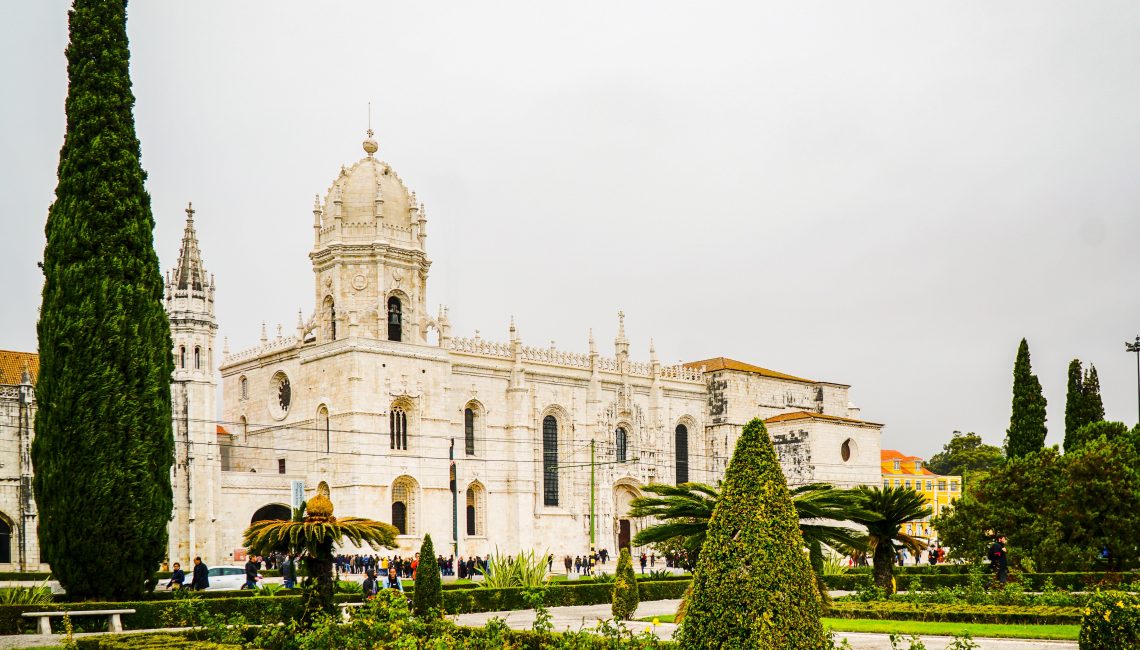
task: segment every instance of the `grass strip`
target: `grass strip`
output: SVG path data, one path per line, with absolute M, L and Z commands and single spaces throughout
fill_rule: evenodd
M 955 636 L 967 631 L 974 637 L 1033 639 L 1047 640 L 1077 640 L 1079 636 L 1080 626 L 1051 624 L 1041 625 L 1015 624 L 959 623 L 857 619 L 823 618 L 824 625 L 838 632 L 858 632 L 912 635 Z
M 823 618 L 824 626 L 838 632 L 856 632 L 911 635 L 953 636 L 968 632 L 975 637 L 1032 639 L 1045 640 L 1078 640 L 1080 625 L 1017 625 L 974 623 L 955 623 L 832 618 Z M 648 617 L 637 619 L 645 622 L 674 623 L 674 615 L 662 615 L 655 617 Z

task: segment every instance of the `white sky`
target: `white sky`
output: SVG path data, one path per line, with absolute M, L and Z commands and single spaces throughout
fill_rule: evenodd
M 882 446 L 933 454 L 954 429 L 977 431 L 998 445 L 1008 424 L 1012 365 L 1018 340 L 1026 335 L 1049 402 L 1050 444 L 1062 439 L 1066 365 L 1074 356 L 1097 364 L 1109 418 L 1136 422 L 1136 361 L 1122 346 L 1139 332 L 1137 286 L 1140 210 L 1140 2 L 574 2 L 170 2 L 135 0 L 129 14 L 136 116 L 157 224 L 156 244 L 165 269 L 176 255 L 187 200 L 193 200 L 207 268 L 217 276 L 220 329 L 235 350 L 255 344 L 262 320 L 292 328 L 298 308 L 313 310 L 309 260 L 313 195 L 324 193 L 342 164 L 358 160 L 369 100 L 381 153 L 428 206 L 431 306 L 448 303 L 456 333 L 504 340 L 513 313 L 525 343 L 584 351 L 589 326 L 610 355 L 618 310 L 624 308 L 636 358 L 646 359 L 650 335 L 665 362 L 724 355 L 806 377 L 849 383 L 866 419 L 887 423 Z M 34 349 L 43 235 L 64 130 L 66 1 L 39 0 L 0 7 L 0 183 L 4 296 L 0 310 L 0 349 Z

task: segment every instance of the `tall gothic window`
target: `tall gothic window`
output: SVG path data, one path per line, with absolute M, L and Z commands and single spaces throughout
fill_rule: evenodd
M 615 445 L 616 461 L 620 463 L 626 462 L 627 458 L 627 431 L 622 427 L 618 427 L 615 433 Z
M 201 354 L 200 347 L 195 346 L 194 351 L 194 369 L 201 369 Z
M 416 484 L 410 477 L 401 476 L 392 483 L 392 525 L 397 528 L 401 535 L 416 535 L 416 518 L 415 514 L 416 502 Z
M 331 426 L 328 408 L 323 405 L 318 409 L 316 439 L 317 437 L 317 449 L 324 447 L 326 453 L 331 452 Z
M 335 341 L 337 337 L 336 326 L 336 314 L 335 305 L 332 296 L 326 296 L 323 302 L 322 315 L 322 319 L 325 329 L 326 334 L 330 340 Z
M 543 483 L 544 505 L 549 506 L 557 506 L 559 502 L 559 491 L 557 467 L 558 461 L 558 424 L 555 416 L 547 415 L 543 421 Z
M 475 435 L 474 430 L 475 414 L 473 408 L 466 408 L 464 412 L 464 421 L 465 451 L 466 455 L 475 455 Z
M 407 415 L 404 409 L 400 407 L 393 407 L 390 412 L 390 443 L 391 449 L 408 450 L 407 433 Z
M 466 534 L 469 536 L 477 536 L 476 515 L 476 497 L 473 489 L 470 486 L 466 491 Z
M 402 308 L 400 300 L 394 296 L 388 299 L 388 340 L 398 342 L 402 340 Z
M 688 453 L 688 434 L 687 427 L 682 424 L 678 424 L 675 430 L 675 460 L 676 484 L 685 483 L 689 481 Z
M 185 370 L 186 366 L 186 351 L 185 346 L 180 346 L 179 361 L 179 367 Z
M 6 519 L 0 516 L 0 563 L 11 563 L 11 538 L 12 530 Z
M 248 379 L 244 376 L 242 376 L 239 381 L 240 381 L 240 393 L 241 399 L 248 399 Z

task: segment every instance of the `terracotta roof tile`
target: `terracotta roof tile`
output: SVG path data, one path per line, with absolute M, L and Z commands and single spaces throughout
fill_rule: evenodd
M 218 424 L 217 426 L 216 424 L 216 434 L 221 435 L 229 435 L 229 433 L 222 425 Z
M 808 419 L 812 419 L 837 422 L 842 423 L 877 426 L 881 428 L 882 424 L 850 418 L 809 412 L 801 411 L 799 412 L 784 413 L 765 419 L 765 423 L 772 423 Z
M 0 385 L 17 385 L 21 383 L 25 367 L 29 370 L 33 384 L 34 384 L 38 375 L 39 365 L 38 354 L 34 353 L 3 350 L 0 350 Z
M 761 367 L 724 357 L 715 358 L 685 363 L 684 366 L 695 369 L 699 369 L 703 366 L 706 372 L 714 372 L 724 370 L 731 370 L 752 373 L 767 377 L 806 383 L 818 383 L 812 380 L 799 377 Z

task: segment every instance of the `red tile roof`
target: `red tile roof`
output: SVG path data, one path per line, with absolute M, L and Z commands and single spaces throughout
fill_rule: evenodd
M 724 357 L 717 357 L 704 360 L 685 363 L 686 367 L 697 369 L 704 367 L 706 372 L 714 372 L 724 370 L 731 370 L 752 373 L 767 377 L 806 383 L 817 383 L 812 380 L 799 377 L 761 367 Z
M 17 385 L 21 383 L 23 373 L 26 367 L 31 375 L 31 379 L 34 384 L 38 375 L 39 365 L 38 354 L 27 352 L 0 350 L 0 385 Z
M 803 411 L 798 412 L 784 413 L 765 419 L 765 423 L 772 423 L 808 419 L 813 419 L 850 424 L 867 425 L 879 427 L 883 426 L 882 424 L 850 418 L 823 414 Z

